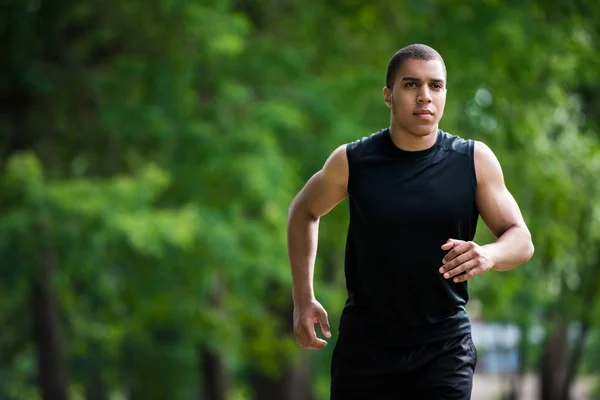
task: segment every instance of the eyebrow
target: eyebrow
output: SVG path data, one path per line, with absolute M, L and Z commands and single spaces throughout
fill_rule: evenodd
M 421 79 L 413 77 L 404 77 L 403 76 L 402 81 L 419 82 L 421 81 Z M 428 80 L 431 82 L 436 83 L 445 83 L 444 79 L 434 78 Z

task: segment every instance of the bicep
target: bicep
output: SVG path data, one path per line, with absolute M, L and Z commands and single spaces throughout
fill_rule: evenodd
M 517 203 L 505 184 L 501 167 L 499 161 L 490 149 L 482 143 L 477 142 L 475 148 L 475 164 L 477 180 L 476 202 L 481 217 L 490 231 L 496 238 L 502 235 L 505 231 L 514 226 L 525 226 L 521 212 Z
M 339 146 L 332 154 L 325 163 L 324 167 L 310 178 L 294 200 L 293 207 L 299 208 L 311 214 L 314 218 L 318 218 L 326 214 L 348 196 L 347 188 L 348 172 L 348 163 L 345 148 L 345 146 Z

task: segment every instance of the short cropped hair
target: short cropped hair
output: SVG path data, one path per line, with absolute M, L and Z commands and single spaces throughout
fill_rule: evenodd
M 423 44 L 411 44 L 397 51 L 390 60 L 388 66 L 386 80 L 386 86 L 391 89 L 393 86 L 397 72 L 405 60 L 409 59 L 430 61 L 433 60 L 438 60 L 441 62 L 444 69 L 444 74 L 446 74 L 446 68 L 442 57 L 435 49 Z

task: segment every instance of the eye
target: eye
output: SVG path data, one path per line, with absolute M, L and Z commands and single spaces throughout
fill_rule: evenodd
M 405 87 L 416 87 L 417 85 L 417 83 L 415 82 L 409 82 L 407 83 L 406 83 Z
M 443 88 L 441 84 L 433 84 L 432 87 L 436 89 L 441 89 Z

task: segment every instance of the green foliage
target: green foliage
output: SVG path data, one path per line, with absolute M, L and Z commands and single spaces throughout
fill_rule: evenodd
M 247 372 L 258 370 L 273 378 L 296 362 L 299 351 L 289 330 L 291 290 L 285 238 L 288 207 L 294 195 L 336 147 L 387 126 L 390 114 L 380 98 L 388 59 L 399 47 L 412 42 L 429 43 L 443 54 L 448 72 L 448 102 L 441 128 L 489 144 L 501 161 L 508 187 L 518 201 L 532 232 L 537 254 L 531 262 L 511 272 L 486 275 L 471 282 L 471 296 L 482 301 L 484 318 L 528 325 L 542 321 L 548 311 L 558 311 L 568 320 L 588 320 L 596 329 L 600 314 L 598 262 L 600 245 L 600 161 L 597 107 L 600 97 L 597 81 L 598 14 L 579 1 L 568 7 L 504 1 L 356 2 L 176 1 L 106 3 L 62 0 L 42 3 L 35 12 L 18 5 L 7 7 L 0 17 L 1 42 L 6 45 L 0 70 L 0 89 L 11 115 L 0 115 L 1 140 L 0 239 L 0 322 L 6 327 L 0 340 L 0 397 L 31 398 L 36 367 L 30 303 L 30 278 L 40 276 L 44 248 L 55 248 L 58 266 L 50 283 L 60 302 L 73 391 L 88 387 L 98 376 L 109 392 L 130 392 L 142 398 L 186 398 L 202 388 L 199 348 L 219 353 L 234 377 L 230 394 L 248 391 Z M 335 330 L 345 297 L 342 265 L 348 205 L 345 201 L 322 220 L 315 287 Z M 334 336 L 326 350 L 308 356 L 315 366 L 312 373 L 316 394 L 325 399 Z M 493 240 L 482 223 L 476 241 L 483 243 Z

